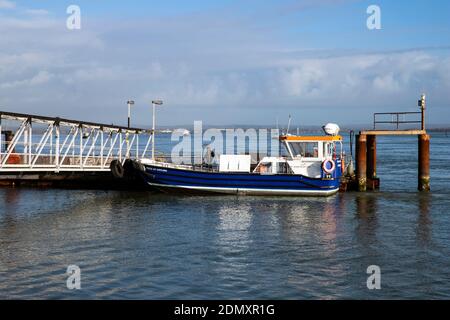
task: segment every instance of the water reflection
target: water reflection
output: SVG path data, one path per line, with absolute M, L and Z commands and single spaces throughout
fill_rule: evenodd
M 0 194 L 2 199 L 2 203 L 4 210 L 4 214 L 0 216 L 0 222 L 5 221 L 3 222 L 9 223 L 14 220 L 17 214 L 17 207 L 21 200 L 21 193 L 19 189 L 13 188 L 5 188 Z
M 290 298 L 298 298 L 299 294 L 317 298 L 329 299 L 334 294 L 329 289 L 337 286 L 346 275 L 345 263 L 333 258 L 341 251 L 338 241 L 340 220 L 345 216 L 345 201 L 339 196 L 327 198 L 294 198 L 284 199 L 271 202 L 272 216 L 277 217 L 277 233 L 279 237 L 276 250 L 268 251 L 272 256 L 279 256 L 281 251 L 283 259 L 278 259 L 279 269 L 272 271 L 279 281 L 295 289 L 296 294 Z M 324 288 L 320 295 L 307 291 L 311 286 Z M 273 232 L 271 231 L 265 236 L 270 237 Z
M 246 268 L 248 256 L 246 254 L 249 250 L 251 243 L 250 234 L 250 230 L 252 222 L 252 214 L 248 205 L 244 203 L 239 205 L 227 204 L 223 204 L 217 212 L 219 220 L 216 229 L 217 236 L 216 241 L 217 254 L 224 259 L 219 263 L 217 272 L 231 274 L 230 280 L 240 276 L 246 272 Z
M 369 246 L 376 242 L 377 231 L 378 225 L 377 213 L 378 209 L 378 199 L 377 194 L 361 193 L 355 196 L 356 209 L 356 213 L 355 213 L 358 223 L 355 231 L 358 242 L 365 246 Z
M 432 197 L 431 193 L 420 193 L 417 198 L 418 212 L 417 228 L 416 230 L 418 243 L 422 246 L 427 246 L 431 243 L 432 221 L 430 215 L 431 197 Z
M 21 193 L 20 190 L 19 190 L 15 188 L 5 188 L 3 193 L 2 191 L 2 193 L 4 196 L 4 200 L 3 202 L 6 207 L 7 211 L 9 206 L 17 204 L 20 198 Z
M 217 227 L 219 237 L 218 242 L 228 245 L 232 243 L 237 242 L 240 244 L 246 244 L 249 239 L 249 231 L 251 223 L 252 217 L 250 210 L 251 209 L 249 205 L 244 203 L 238 206 L 232 205 L 222 205 L 218 211 L 219 223 Z

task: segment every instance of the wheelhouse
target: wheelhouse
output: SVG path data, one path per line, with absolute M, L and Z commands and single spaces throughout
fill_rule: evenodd
M 280 141 L 283 145 L 286 151 L 286 157 L 266 157 L 262 159 L 253 172 L 263 174 L 297 174 L 315 178 L 336 178 L 340 176 L 342 165 L 343 153 L 342 137 L 337 135 L 335 136 L 294 136 L 289 135 L 280 137 Z
M 327 158 L 331 158 L 335 159 L 342 154 L 342 136 L 281 136 L 280 140 L 284 145 L 291 159 L 303 158 L 308 159 L 324 160 Z

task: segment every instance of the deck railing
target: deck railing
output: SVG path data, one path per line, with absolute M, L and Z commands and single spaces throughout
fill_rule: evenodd
M 377 128 L 377 124 L 392 124 L 396 126 L 396 130 L 400 130 L 400 124 L 420 124 L 422 129 L 422 119 L 411 119 L 411 115 L 421 116 L 422 112 L 390 112 L 388 113 L 374 113 L 373 120 L 373 129 L 376 130 Z M 389 121 L 386 116 L 391 116 Z
M 420 107 L 420 111 L 416 112 L 394 112 L 378 113 L 374 113 L 373 118 L 373 129 L 377 131 L 377 125 L 382 124 L 392 124 L 396 126 L 396 130 L 400 130 L 400 125 L 405 124 L 420 124 L 420 130 L 425 130 L 425 113 L 426 105 L 425 94 L 423 94 L 418 102 L 418 106 Z M 390 120 L 386 119 L 386 116 L 391 116 Z
M 108 171 L 110 162 L 115 158 L 123 162 L 128 158 L 137 159 L 148 158 L 149 145 L 153 137 L 153 132 L 149 130 L 73 120 L 7 112 L 0 111 L 0 172 L 9 171 L 58 171 Z

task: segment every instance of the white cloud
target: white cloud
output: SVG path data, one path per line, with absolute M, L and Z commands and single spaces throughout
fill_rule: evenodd
M 48 11 L 44 9 L 27 9 L 25 12 L 30 15 L 38 16 L 42 16 L 42 15 L 44 16 L 49 14 L 49 11 Z
M 47 19 L 33 17 L 32 19 L 26 19 L 10 17 L 3 17 L 0 20 L 0 29 L 5 30 L 9 30 L 17 32 L 23 30 L 30 30 L 37 29 L 39 30 L 53 28 L 60 25 L 55 21 Z
M 38 86 L 46 83 L 50 80 L 52 76 L 49 72 L 45 71 L 39 71 L 39 72 L 28 79 L 26 79 L 0 83 L 0 88 L 5 89 L 10 89 L 20 87 L 18 88 L 26 89 L 26 87 Z
M 400 85 L 399 81 L 395 78 L 393 73 L 389 71 L 389 73 L 381 75 L 376 76 L 373 81 L 374 88 L 381 91 L 390 92 L 396 92 L 400 90 Z
M 0 0 L 0 9 L 12 9 L 16 7 L 15 3 L 11 1 L 5 0 Z
M 280 82 L 283 87 L 284 94 L 291 96 L 301 97 L 304 99 L 313 97 L 321 93 L 322 86 L 328 80 L 327 73 L 325 66 L 325 62 L 317 60 L 306 60 L 300 62 L 298 67 L 294 66 L 285 70 L 280 70 Z

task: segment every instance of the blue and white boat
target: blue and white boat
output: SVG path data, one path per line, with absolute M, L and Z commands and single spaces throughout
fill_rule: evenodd
M 265 157 L 252 168 L 250 155 L 221 155 L 219 159 L 219 166 L 214 169 L 188 165 L 182 165 L 148 159 L 140 161 L 145 169 L 144 179 L 147 184 L 162 191 L 169 191 L 173 190 L 200 193 L 264 195 L 303 196 L 329 196 L 338 192 L 343 169 L 342 137 L 336 134 L 331 135 L 317 136 L 299 136 L 285 135 L 278 137 L 286 150 L 286 156 L 274 157 Z

